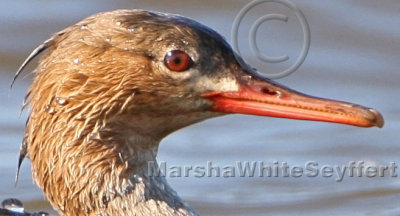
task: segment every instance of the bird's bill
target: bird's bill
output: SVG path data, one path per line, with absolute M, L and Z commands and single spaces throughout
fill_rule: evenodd
M 235 113 L 274 117 L 329 122 L 339 123 L 363 127 L 373 127 L 371 126 L 383 127 L 384 122 L 383 118 L 379 112 L 373 109 L 350 103 L 314 97 L 300 93 L 280 85 L 269 80 L 257 80 L 252 79 L 251 81 L 243 82 L 239 91 L 225 92 L 207 92 L 201 96 L 213 101 L 212 111 L 227 113 Z

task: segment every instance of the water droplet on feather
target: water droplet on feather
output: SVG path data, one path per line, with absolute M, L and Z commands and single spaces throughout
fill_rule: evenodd
M 54 114 L 55 112 L 54 108 L 49 105 L 46 105 L 45 107 L 45 111 L 46 111 L 50 114 Z
M 61 97 L 56 97 L 55 99 L 58 104 L 61 105 L 65 105 L 69 102 L 67 100 Z

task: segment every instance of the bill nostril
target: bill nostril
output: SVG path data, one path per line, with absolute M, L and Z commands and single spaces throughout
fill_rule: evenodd
M 270 90 L 270 89 L 266 87 L 262 87 L 261 90 L 262 93 L 274 96 L 274 95 L 278 95 L 278 92 L 276 91 Z

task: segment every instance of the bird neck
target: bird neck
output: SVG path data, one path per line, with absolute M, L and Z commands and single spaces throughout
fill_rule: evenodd
M 132 125 L 128 127 L 122 127 L 118 121 L 104 126 L 97 130 L 87 125 L 87 131 L 93 132 L 83 132 L 81 136 L 76 136 L 78 129 L 64 130 L 64 134 L 56 133 L 52 136 L 47 133 L 48 129 L 36 128 L 34 139 L 29 139 L 28 154 L 32 162 L 34 179 L 43 190 L 53 206 L 57 208 L 62 215 L 191 215 L 198 215 L 195 211 L 178 197 L 176 193 L 167 183 L 164 175 L 158 173 L 159 168 L 156 159 L 160 139 L 134 132 Z M 32 115 L 30 121 L 37 117 Z M 39 124 L 44 127 L 49 124 Z
M 156 160 L 159 142 L 158 140 L 140 134 L 130 133 L 130 135 L 119 142 L 125 142 L 124 147 L 118 152 L 118 159 L 121 163 L 113 165 L 120 167 L 115 170 L 121 169 L 122 173 L 127 172 L 124 176 L 111 170 L 109 174 L 111 178 L 116 179 L 113 185 L 108 184 L 108 192 L 102 195 L 107 198 L 102 200 L 106 207 L 98 209 L 95 215 L 104 213 L 106 215 L 198 215 L 194 210 L 180 199 L 177 194 L 168 184 L 163 174 L 161 173 Z

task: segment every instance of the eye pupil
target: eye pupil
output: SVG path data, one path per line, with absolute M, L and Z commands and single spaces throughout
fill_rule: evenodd
M 180 64 L 181 63 L 181 59 L 179 57 L 175 57 L 177 58 L 174 58 L 173 62 L 175 63 L 173 64 Z
M 180 50 L 172 50 L 167 53 L 164 58 L 164 64 L 169 70 L 177 72 L 182 72 L 187 70 L 192 66 L 193 62 L 189 55 L 185 52 Z

